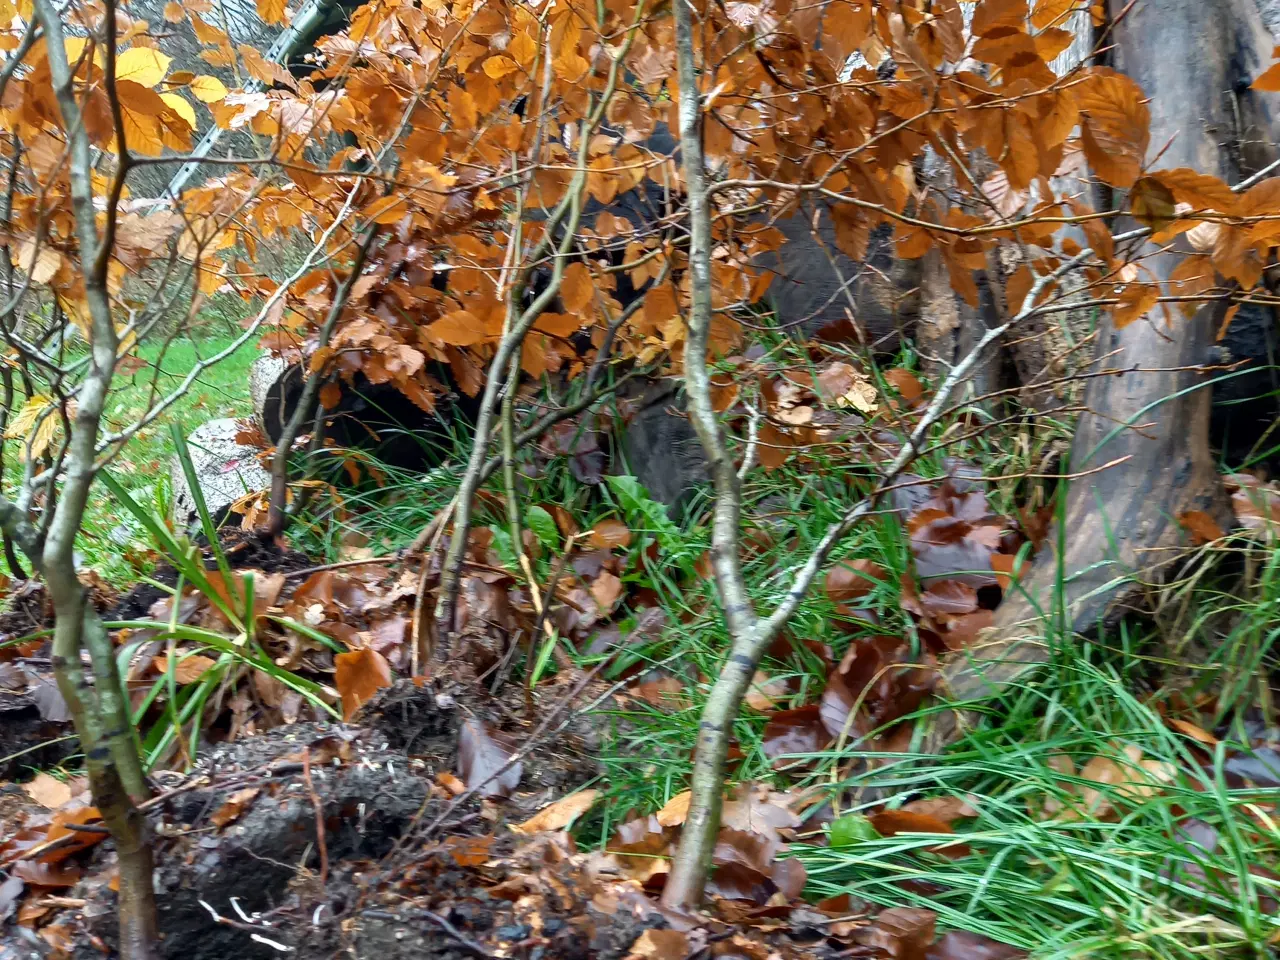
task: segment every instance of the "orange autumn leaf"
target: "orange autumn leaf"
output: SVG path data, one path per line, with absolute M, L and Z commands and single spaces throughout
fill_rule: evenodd
M 598 522 L 592 529 L 589 536 L 589 541 L 592 546 L 605 549 L 611 549 L 615 547 L 628 547 L 632 541 L 632 534 L 629 528 L 619 520 L 612 518 L 608 518 Z
M 1198 510 L 1184 511 L 1178 515 L 1178 522 L 1192 534 L 1197 543 L 1208 543 L 1222 538 L 1226 535 L 1219 524 L 1206 512 Z
M 365 647 L 348 653 L 338 654 L 335 658 L 335 685 L 341 695 L 344 721 L 350 721 L 357 711 L 381 689 L 391 685 L 392 679 L 389 664 L 381 654 L 371 648 Z

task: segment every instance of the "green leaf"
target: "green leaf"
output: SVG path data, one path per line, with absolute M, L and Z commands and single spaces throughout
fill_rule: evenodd
M 540 506 L 533 506 L 526 511 L 525 522 L 535 535 L 543 546 L 551 550 L 559 549 L 560 539 L 559 531 L 554 519 L 548 511 Z
M 493 535 L 492 547 L 499 557 L 502 565 L 510 570 L 516 570 L 518 562 L 511 535 L 505 528 L 491 524 L 489 529 Z
M 844 847 L 853 846 L 866 841 L 879 839 L 880 835 L 867 817 L 859 814 L 848 814 L 831 823 L 829 829 L 829 842 L 832 847 Z

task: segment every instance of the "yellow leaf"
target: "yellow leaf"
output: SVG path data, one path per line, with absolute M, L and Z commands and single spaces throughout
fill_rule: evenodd
M 74 68 L 84 55 L 85 49 L 88 43 L 87 38 L 69 36 L 64 38 L 64 46 L 69 64 Z M 95 47 L 93 61 L 100 64 L 102 59 L 99 51 Z
M 46 284 L 56 275 L 61 266 L 62 260 L 60 253 L 46 243 L 38 246 L 33 238 L 23 242 L 18 254 L 18 266 L 29 275 L 33 282 Z
M 686 790 L 671 798 L 656 815 L 659 824 L 664 827 L 672 827 L 682 825 L 686 820 L 691 800 L 691 791 Z
M 534 39 L 526 32 L 521 32 L 513 38 L 508 46 L 508 54 L 523 67 L 528 68 L 533 62 L 537 52 L 537 45 Z
M 4 433 L 5 439 L 15 439 L 25 437 L 34 425 L 41 413 L 51 405 L 51 401 L 48 396 L 41 394 L 34 394 L 10 421 Z
M 513 832 L 527 835 L 541 832 L 561 830 L 566 828 L 591 807 L 599 793 L 597 789 L 588 789 L 562 798 L 541 810 L 527 821 L 512 827 Z
M 165 6 L 163 10 L 163 15 L 165 20 L 171 23 L 176 23 L 185 19 L 185 12 L 183 6 L 176 0 L 170 0 Z
M 198 126 L 194 109 L 186 99 L 176 93 L 162 93 L 159 97 L 167 104 L 193 129 Z
M 484 62 L 484 72 L 495 80 L 500 80 L 504 77 L 515 72 L 520 69 L 520 65 L 509 57 L 500 54 L 495 57 L 491 57 Z
M 229 91 L 220 79 L 209 75 L 197 75 L 189 82 L 189 89 L 196 98 L 205 103 L 217 102 L 223 100 Z
M 285 0 L 257 0 L 256 6 L 259 15 L 267 24 L 278 24 L 284 19 L 286 4 Z
M 31 435 L 24 452 L 32 459 L 40 457 L 46 450 L 58 426 L 58 418 L 52 414 L 52 401 L 48 396 L 41 394 L 34 394 L 23 406 L 11 421 L 3 436 L 10 439 L 21 439 Z
M 171 58 L 155 49 L 134 47 L 122 52 L 116 59 L 116 80 L 128 80 L 148 88 L 154 88 L 164 77 L 171 62 Z

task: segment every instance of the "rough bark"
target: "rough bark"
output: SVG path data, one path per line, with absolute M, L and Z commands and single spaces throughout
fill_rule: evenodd
M 1140 589 L 1178 556 L 1186 538 L 1176 519 L 1183 510 L 1202 509 L 1227 520 L 1224 498 L 1209 449 L 1210 375 L 1196 368 L 1208 360 L 1223 307 L 1209 306 L 1167 330 L 1160 310 L 1119 330 L 1104 316 L 1094 352 L 1102 368 L 1125 372 L 1118 376 L 1090 379 L 1071 452 L 1070 469 L 1077 474 L 1126 457 L 1122 463 L 1072 481 L 1066 495 L 1063 537 L 1052 534 L 1022 586 L 1002 604 L 988 639 L 946 669 L 946 688 L 959 701 L 986 696 L 1007 686 L 1047 657 L 1054 630 L 1088 631 L 1122 612 Z M 1158 161 L 1159 168 L 1190 167 L 1236 182 L 1274 157 L 1270 132 L 1276 130 L 1270 105 L 1247 86 L 1268 64 L 1271 43 L 1252 0 L 1145 0 L 1137 5 L 1111 0 L 1110 13 L 1119 18 L 1111 34 L 1116 67 L 1136 79 L 1150 97 L 1152 151 L 1168 146 Z M 1179 259 L 1175 252 L 1145 261 L 1163 280 Z

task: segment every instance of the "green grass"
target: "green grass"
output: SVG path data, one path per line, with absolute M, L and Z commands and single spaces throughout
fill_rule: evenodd
M 1221 557 L 1168 592 L 1170 611 L 1148 624 L 1091 641 L 1052 635 L 1053 659 L 1039 680 L 1018 687 L 987 708 L 987 720 L 940 758 L 909 752 L 888 757 L 874 779 L 899 801 L 922 796 L 971 796 L 979 816 L 958 826 L 973 853 L 947 860 L 932 852 L 939 838 L 923 835 L 865 839 L 850 846 L 798 845 L 795 851 L 809 869 L 811 897 L 848 893 L 871 904 L 921 906 L 937 911 L 942 928 L 970 929 L 1028 949 L 1036 957 L 1264 957 L 1278 943 L 1280 920 L 1265 911 L 1266 898 L 1280 898 L 1276 880 L 1249 868 L 1280 869 L 1280 834 L 1269 794 L 1228 787 L 1222 772 L 1225 746 L 1210 756 L 1166 725 L 1161 710 L 1170 693 L 1217 692 L 1220 720 L 1260 701 L 1280 648 L 1280 552 L 1244 545 L 1245 588 L 1239 587 L 1239 566 Z M 620 517 L 634 533 L 626 585 L 659 598 L 669 626 L 661 638 L 622 650 L 605 669 L 612 680 L 657 667 L 682 679 L 685 700 L 662 708 L 640 705 L 599 717 L 608 732 L 602 757 L 604 800 L 578 830 L 583 841 L 604 843 L 622 818 L 655 810 L 687 787 L 700 710 L 729 645 L 711 588 L 693 567 L 710 542 L 705 498 L 677 526 L 633 486 L 613 481 L 590 493 L 555 463 L 524 489 L 525 515 L 538 503 L 566 506 L 584 530 L 606 516 Z M 872 467 L 858 468 L 838 455 L 751 474 L 745 486 L 745 528 L 773 529 L 776 546 L 747 557 L 746 574 L 758 606 L 769 610 L 787 588 L 793 572 L 832 521 L 864 492 Z M 425 474 L 367 469 L 358 485 L 317 501 L 291 534 L 296 544 L 321 559 L 337 560 L 353 542 L 385 554 L 405 545 L 448 503 L 457 487 L 462 457 Z M 1105 819 L 1046 815 L 1046 798 L 1067 802 L 1092 782 L 1062 771 L 1061 757 L 1071 757 L 1077 772 L 1096 755 L 1114 756 L 1127 747 L 1173 777 L 1137 801 L 1112 787 L 1101 790 L 1118 813 Z M 837 547 L 832 560 L 866 558 L 890 570 L 890 580 L 856 603 L 877 613 L 881 632 L 912 634 L 912 622 L 899 608 L 897 576 L 908 568 L 909 550 L 898 521 L 883 517 L 861 524 Z M 945 452 L 982 464 L 986 474 L 1013 477 L 1040 468 L 1050 443 L 1066 435 L 1065 424 L 1035 434 L 966 440 Z M 859 626 L 840 622 L 818 583 L 790 623 L 793 637 L 829 643 L 838 658 Z M 243 403 L 243 366 L 236 357 L 181 409 L 187 425 L 237 412 L 221 406 L 227 394 Z M 742 753 L 733 777 L 787 785 L 760 748 L 765 716 L 745 708 L 734 729 Z M 764 664 L 770 676 L 793 678 L 792 707 L 817 700 L 826 678 L 821 662 L 802 654 Z M 851 751 L 798 758 L 811 764 L 801 782 L 828 784 L 834 796 L 848 797 Z M 515 571 L 502 511 L 481 500 L 475 523 L 493 529 L 495 551 Z M 528 520 L 545 542 L 535 573 L 544 584 L 563 542 L 558 533 Z M 992 484 L 993 507 L 1006 512 L 1029 492 L 1015 479 Z M 134 442 L 164 466 L 171 451 L 163 430 Z M 1202 849 L 1180 831 L 1190 817 L 1217 840 L 1212 850 Z M 923 458 L 915 470 L 928 478 L 944 470 L 940 449 Z M 625 635 L 634 621 L 625 611 L 620 626 Z M 574 653 L 580 667 L 600 660 Z
M 170 467 L 174 451 L 169 424 L 176 424 L 185 436 L 209 419 L 248 416 L 252 413 L 248 390 L 248 371 L 258 353 L 252 340 L 229 357 L 205 371 L 185 395 L 160 418 L 134 435 L 114 461 L 109 469 L 139 501 L 150 504 L 167 503 Z M 147 410 L 154 396 L 163 397 L 173 390 L 200 359 L 209 357 L 228 346 L 235 338 L 228 335 L 201 341 L 177 340 L 162 348 L 162 343 L 143 344 L 138 353 L 148 365 L 131 375 L 117 375 L 106 407 L 104 429 L 112 432 L 133 423 Z M 142 571 L 135 561 L 145 562 L 146 539 L 127 511 L 98 484 L 91 496 L 78 545 L 84 564 L 114 584 L 129 585 Z

